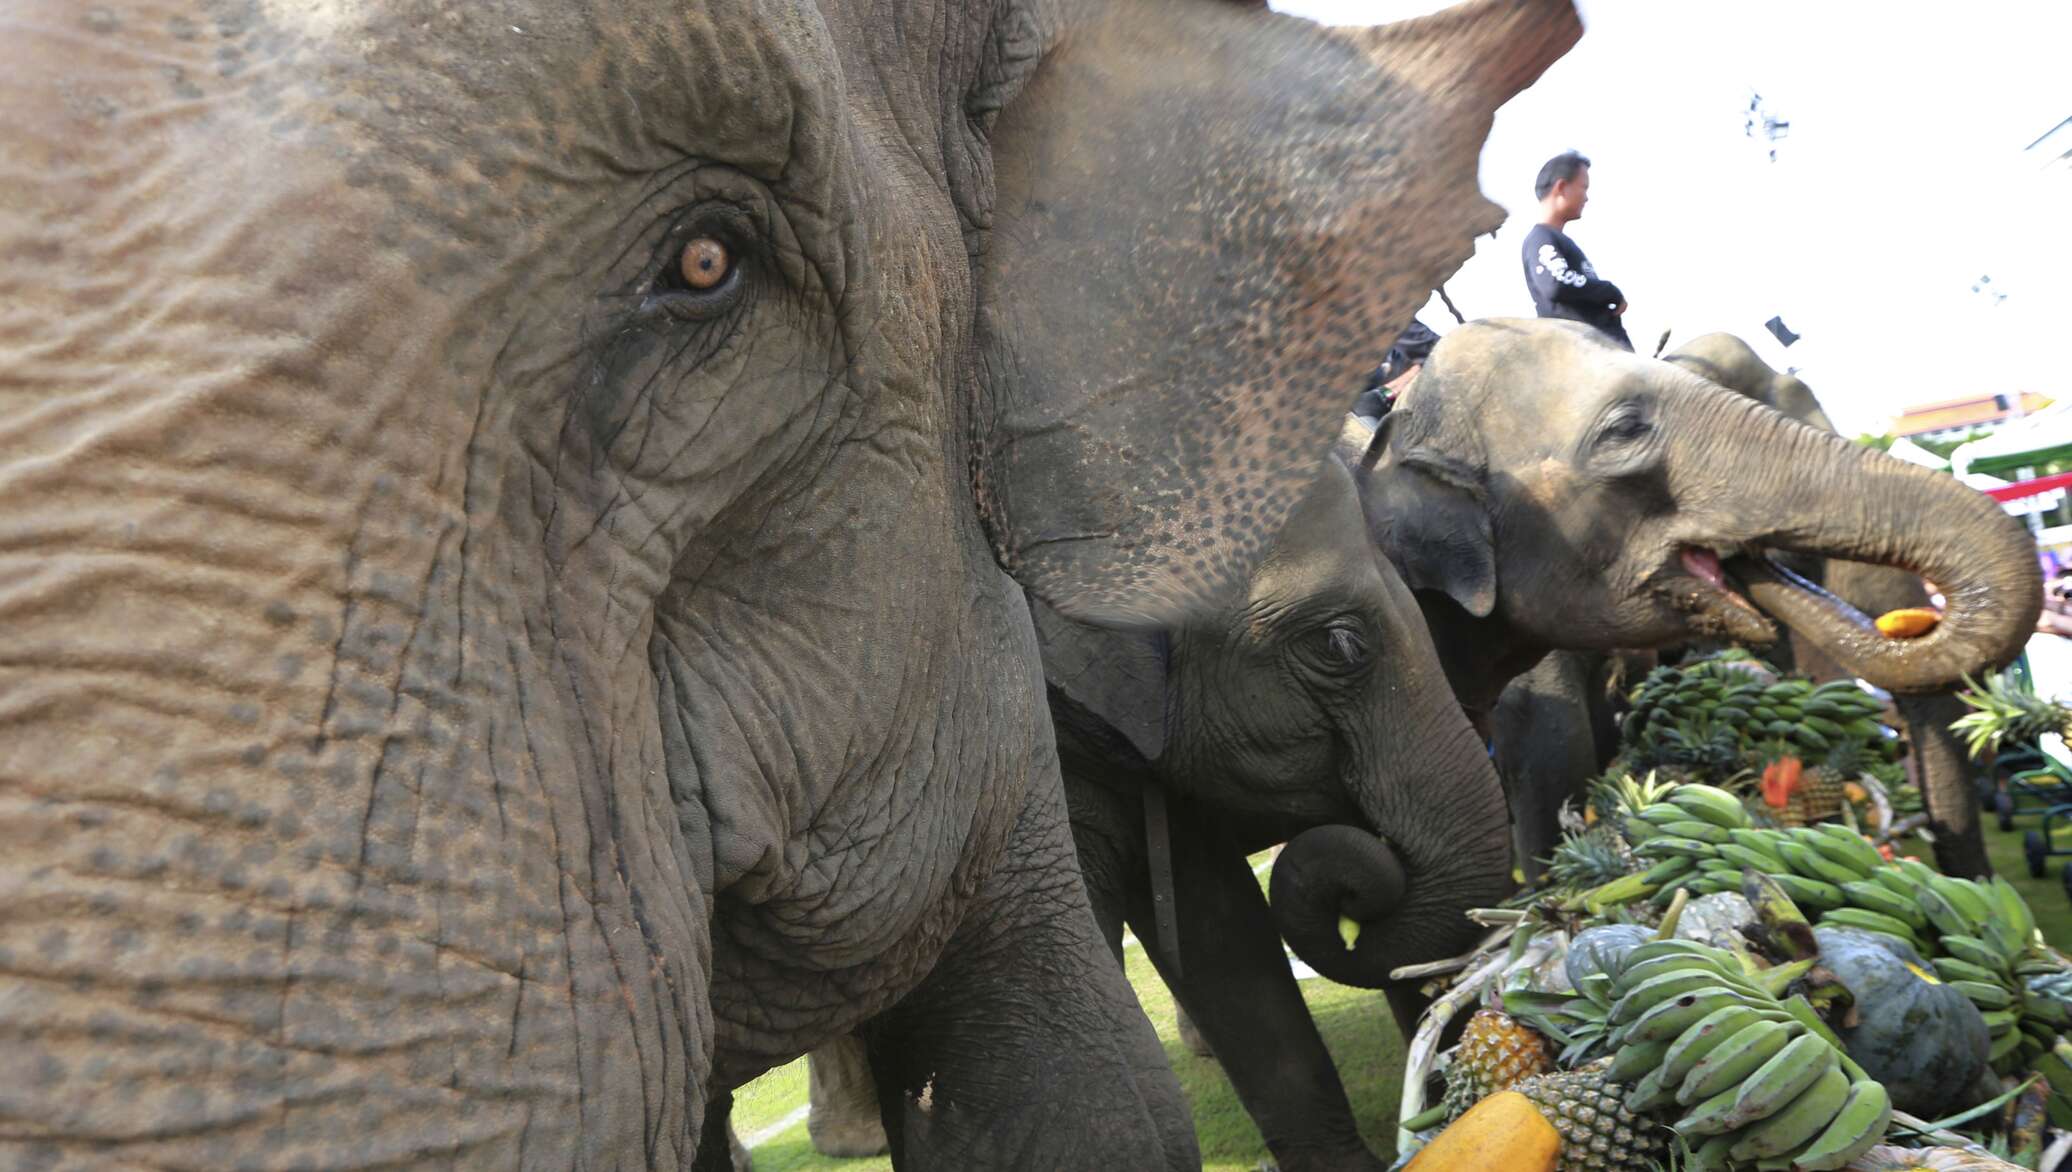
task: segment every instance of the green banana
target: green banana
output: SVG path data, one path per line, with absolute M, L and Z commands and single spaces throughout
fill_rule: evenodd
M 2003 877 L 1995 875 L 1990 884 L 1990 889 L 2002 917 L 2013 925 L 2024 945 L 2035 939 L 2037 927 L 2033 912 L 2015 887 Z
M 1732 954 L 1699 941 L 1679 938 L 1651 940 L 1626 953 L 1620 975 L 1636 971 L 1641 965 L 1661 957 L 1676 954 L 1697 956 L 1719 963 L 1733 963 Z
M 1617 1001 L 1607 1016 L 1607 1021 L 1614 1026 L 1634 1021 L 1661 1002 L 1700 990 L 1726 986 L 1721 974 L 1704 967 L 1667 972 L 1642 981 Z
M 1679 995 L 1656 1004 L 1628 1026 L 1625 1042 L 1646 1042 L 1675 1037 L 1710 1013 L 1728 1005 L 1746 1002 L 1746 994 L 1723 986 Z
M 1838 1068 L 1837 1049 L 1823 1038 L 1809 1032 L 1794 1039 L 1741 1083 L 1735 1104 L 1730 1114 L 1731 1126 L 1740 1127 L 1771 1117 L 1793 1102 L 1818 1080 Z
M 1739 1087 L 1742 1082 L 1776 1056 L 1799 1032 L 1795 1024 L 1766 1020 L 1746 1027 L 1707 1054 L 1687 1071 L 1676 1092 L 1676 1101 L 1685 1106 L 1705 1102 L 1724 1090 Z
M 2013 923 L 1997 916 L 1987 920 L 1983 926 L 1984 937 L 1992 947 L 2009 956 L 2020 956 L 2028 947 L 2030 941 L 2019 934 L 2019 928 Z
M 1736 1004 L 1724 1007 L 1707 1016 L 1677 1038 L 1660 1065 L 1672 1094 L 1690 1070 L 1719 1046 L 1760 1020 L 1754 1007 L 1744 1004 Z
M 1944 894 L 1932 885 L 1924 885 L 1916 891 L 1917 904 L 1939 933 L 1945 934 L 1976 935 L 1974 925 L 1947 898 Z
M 1668 855 L 1684 855 L 1694 859 L 1710 857 L 1715 849 L 1710 843 L 1661 834 L 1650 838 L 1635 848 L 1635 854 L 1645 858 L 1658 858 Z
M 1666 834 L 1680 838 L 1693 840 L 1712 845 L 1722 844 L 1729 840 L 1729 830 L 1712 823 L 1690 818 L 1659 824 Z
M 1799 744 L 1809 749 L 1824 752 L 1832 749 L 1832 743 L 1824 734 L 1809 725 L 1801 723 L 1792 735 Z
M 1642 876 L 1644 883 L 1652 888 L 1675 881 L 1694 869 L 1698 864 L 1692 857 L 1685 855 L 1676 855 L 1660 861 L 1649 868 Z
M 1690 952 L 1655 954 L 1636 963 L 1629 963 L 1620 973 L 1613 986 L 1614 996 L 1621 999 L 1647 981 L 1672 973 L 1705 972 L 1719 975 L 1738 974 L 1738 965 L 1731 956 L 1718 957 Z
M 1733 1145 L 1739 1138 L 1740 1132 L 1731 1132 L 1726 1134 L 1713 1136 L 1691 1151 L 1683 1166 L 1684 1172 L 1731 1172 L 1730 1152 Z
M 1730 874 L 1738 876 L 1742 866 L 1719 857 L 1715 857 L 1698 861 L 1698 867 L 1700 871 L 1709 874 Z
M 1984 926 L 1996 917 L 1995 900 L 1990 897 L 1986 889 L 1966 879 L 1937 875 L 1928 884 L 1946 899 L 1972 924 Z
M 1674 1086 L 1666 1083 L 1663 1069 L 1659 1067 L 1646 1075 L 1628 1091 L 1623 1100 L 1627 1109 L 1637 1114 L 1651 1112 L 1674 1104 Z
M 1846 1098 L 1825 1129 L 1793 1156 L 1793 1167 L 1801 1172 L 1829 1172 L 1846 1167 L 1883 1139 L 1890 1124 L 1892 1109 L 1889 1093 L 1883 1084 L 1871 1079 L 1859 1079 L 1850 1084 Z
M 1787 870 L 1783 861 L 1734 842 L 1715 846 L 1716 857 L 1744 868 L 1771 873 Z
M 1923 945 L 1908 924 L 1893 917 L 1858 907 L 1845 907 L 1831 910 L 1822 914 L 1820 921 L 1823 925 L 1837 925 L 1891 936 L 1906 943 L 1917 952 L 1924 951 Z
M 1983 1010 L 2003 1010 L 2013 1004 L 2013 998 L 2007 989 L 1997 983 L 1966 980 L 1947 981 L 1950 987 L 1964 994 Z
M 1985 1011 L 1981 1015 L 1985 1022 L 1991 1037 L 1997 1038 L 2018 1028 L 2019 1022 L 2018 1015 L 2010 1010 Z
M 1846 895 L 1839 886 L 1819 880 L 1811 879 L 1792 873 L 1779 872 L 1769 875 L 1797 905 L 1818 912 L 1823 912 L 1844 906 L 1846 902 Z
M 1816 850 L 1801 842 L 1788 840 L 1777 843 L 1777 850 L 1794 871 L 1803 876 L 1831 884 L 1839 888 L 1844 884 L 1860 880 L 1862 876 L 1850 868 L 1838 865 Z
M 1824 737 L 1833 740 L 1847 739 L 1849 735 L 1838 722 L 1826 715 L 1816 714 L 1813 710 L 1815 705 L 1807 704 L 1801 718 L 1801 731 L 1816 731 Z M 1839 711 L 1832 706 L 1823 706 L 1831 713 Z
M 2009 958 L 1992 947 L 1984 940 L 1969 935 L 1945 934 L 1938 939 L 1938 948 L 1951 956 L 1993 971 L 2004 976 L 2009 972 Z
M 1902 870 L 1892 866 L 1887 866 L 1871 872 L 1870 879 L 1896 894 L 1910 901 L 1915 901 L 1919 884 Z
M 2025 1036 L 2018 1029 L 1993 1038 L 1988 1057 L 1990 1063 L 1998 1063 L 2009 1055 L 2016 1052 L 2025 1043 Z
M 1839 1067 L 1831 1065 L 1814 1082 L 1786 1105 L 1749 1130 L 1734 1147 L 1731 1154 L 1735 1159 L 1758 1160 L 1785 1155 L 1823 1133 L 1836 1117 L 1850 1093 L 1851 1080 Z
M 1611 1082 L 1630 1085 L 1647 1074 L 1659 1069 L 1670 1048 L 1675 1044 L 1676 1038 L 1650 1043 L 1624 1046 L 1615 1052 L 1605 1075 Z
M 1747 828 L 1749 821 L 1747 811 L 1738 798 L 1724 790 L 1712 786 L 1694 783 L 1679 786 L 1669 794 L 1668 800 L 1702 820 L 1728 830 Z
M 1687 821 L 1691 817 L 1679 807 L 1665 801 L 1652 804 L 1636 812 L 1634 816 L 1642 819 L 1653 825 L 1660 827 L 1672 822 Z
M 1885 868 L 1885 861 L 1871 842 L 1862 835 L 1837 823 L 1822 823 L 1814 828 L 1816 837 L 1806 840 L 1836 861 L 1849 865 L 1867 877 Z
M 1867 880 L 1841 884 L 1846 897 L 1854 906 L 1890 917 L 1905 924 L 1916 933 L 1929 929 L 1929 922 L 1916 903 L 1895 893 L 1882 885 Z
M 1735 844 L 1781 866 L 1783 860 L 1774 849 L 1775 844 L 1785 837 L 1778 829 L 1748 829 L 1730 831 L 1730 839 Z
M 1991 970 L 1953 956 L 1937 956 L 1930 961 L 1938 976 L 1947 982 L 1967 981 L 1999 985 L 2002 977 Z
M 1732 1118 L 1741 1087 L 1730 1086 L 1700 1103 L 1676 1121 L 1672 1126 L 1680 1134 L 1686 1137 L 1703 1136 L 1715 1136 L 1735 1131 L 1739 1126 Z

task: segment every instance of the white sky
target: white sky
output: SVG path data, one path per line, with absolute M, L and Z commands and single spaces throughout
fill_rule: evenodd
M 1569 147 L 1593 158 L 1590 207 L 1569 230 L 1600 273 L 1628 295 L 1627 331 L 1644 354 L 1669 327 L 1671 342 L 1722 329 L 1749 339 L 1774 367 L 1796 366 L 1844 432 L 1882 431 L 1890 417 L 1912 403 L 2021 389 L 2072 396 L 2072 169 L 2045 169 L 2022 149 L 2072 113 L 2072 2 L 1988 0 L 1967 4 L 1705 0 L 1579 0 L 1587 32 L 1577 46 L 1499 114 L 1481 159 L 1482 187 L 1512 218 L 1446 286 L 1467 316 L 1531 315 L 1518 244 L 1538 213 L 1531 186 L 1541 162 Z M 1274 0 L 1275 8 L 1332 23 L 1381 23 L 1446 7 L 1416 0 Z M 1791 127 L 1770 163 L 1768 141 L 1743 134 L 1751 91 Z M 1803 338 L 1786 351 L 1761 326 L 1774 313 Z M 1420 319 L 1442 332 L 1454 322 L 1435 299 Z M 1997 305 L 1970 289 L 1982 274 L 2007 298 Z

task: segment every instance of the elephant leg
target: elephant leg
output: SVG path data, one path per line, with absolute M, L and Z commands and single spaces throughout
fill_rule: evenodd
M 729 1091 L 709 1100 L 702 1125 L 699 1147 L 691 1165 L 691 1172 L 751 1172 L 752 1157 L 736 1135 L 731 1124 L 732 1095 Z
M 1578 795 L 1599 767 L 1589 694 L 1594 669 L 1587 652 L 1552 652 L 1506 687 L 1496 706 L 1491 726 L 1496 760 L 1511 810 L 1514 842 L 1519 864 L 1528 879 L 1536 877 L 1560 839 L 1559 812 L 1565 802 Z
M 1031 797 L 1005 847 L 1002 863 L 986 881 L 930 974 L 915 991 L 867 1025 L 864 1031 L 895 1165 L 903 1169 L 1199 1169 L 1200 1159 L 1187 1106 L 1152 1027 L 1100 935 L 1081 880 L 1059 786 Z
M 1123 936 L 1127 894 L 1133 876 L 1142 874 L 1145 866 L 1144 827 L 1141 800 L 1136 788 L 1144 782 L 1134 774 L 1117 778 L 1096 763 L 1078 761 L 1069 755 L 1064 759 L 1065 786 L 1075 852 L 1082 878 L 1099 931 L 1119 969 L 1123 962 Z M 1109 784 L 1088 779 L 1092 776 L 1109 776 Z
M 1379 1172 L 1387 1166 L 1364 1146 L 1339 1075 L 1305 1003 L 1262 892 L 1240 849 L 1174 802 L 1173 859 L 1181 965 L 1178 972 L 1158 946 L 1147 874 L 1130 891 L 1130 922 L 1140 943 L 1218 1058 L 1237 1096 L 1259 1129 L 1282 1172 L 1329 1170 Z
M 823 1155 L 840 1158 L 868 1157 L 886 1152 L 889 1143 L 879 1114 L 879 1102 L 864 1043 L 853 1036 L 841 1037 L 815 1050 L 808 1056 L 809 1090 L 808 1131 L 813 1147 Z
M 1907 726 L 1916 762 L 1915 770 L 1935 838 L 1934 851 L 1939 869 L 1949 875 L 1984 879 L 1992 874 L 1984 843 L 1978 800 L 1971 781 L 1968 756 L 1949 724 L 1969 711 L 1951 692 L 1929 695 L 1897 698 L 1895 703 Z

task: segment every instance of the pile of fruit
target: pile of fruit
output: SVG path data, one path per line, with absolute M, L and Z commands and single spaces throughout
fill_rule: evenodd
M 1684 664 L 1655 669 L 1627 697 L 1631 706 L 1620 727 L 1624 748 L 1610 771 L 1613 777 L 1652 773 L 1664 780 L 1732 786 L 1747 778 L 1762 778 L 1762 796 L 1774 811 L 1773 820 L 1797 826 L 1838 814 L 1849 786 L 1864 773 L 1875 774 L 1889 789 L 1900 785 L 1905 774 L 1897 765 L 1901 749 L 1899 736 L 1879 720 L 1884 703 L 1846 679 L 1817 685 L 1803 678 L 1780 678 L 1774 669 L 1742 651 L 1729 651 Z
M 1984 1105 L 1961 1122 L 1993 1131 L 2002 1152 L 2034 1158 L 2048 1122 L 2072 1129 L 2072 1040 L 2072 963 L 2045 944 L 2024 901 L 2004 880 L 1981 883 L 1946 877 L 1911 859 L 1892 859 L 1846 826 L 1759 827 L 1736 796 L 1708 785 L 1626 781 L 1614 816 L 1585 832 L 1612 867 L 1609 833 L 1620 836 L 1636 869 L 1588 888 L 1556 887 L 1519 912 L 1507 951 L 1473 967 L 1438 1003 L 1412 1048 L 1432 1044 L 1458 1007 L 1481 1002 L 1443 1066 L 1446 1092 L 1435 1108 L 1421 1109 L 1423 1071 L 1406 1090 L 1406 1149 L 1417 1172 L 1463 1169 L 1866 1169 L 1876 1167 L 2021 1168 L 1992 1156 L 1972 1138 L 1918 1120 Z M 1931 1145 L 1904 1153 L 1917 1164 L 1892 1163 L 1895 1144 Z

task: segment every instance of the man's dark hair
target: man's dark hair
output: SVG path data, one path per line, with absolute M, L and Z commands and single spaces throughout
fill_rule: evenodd
M 1548 160 L 1539 171 L 1535 185 L 1535 199 L 1544 199 L 1557 182 L 1572 180 L 1580 170 L 1591 165 L 1590 159 L 1571 149 Z

